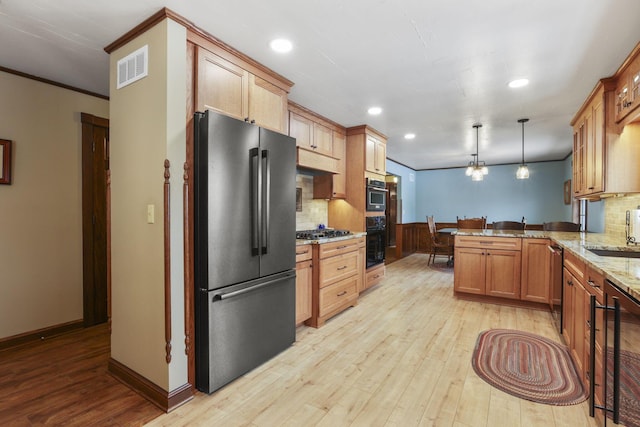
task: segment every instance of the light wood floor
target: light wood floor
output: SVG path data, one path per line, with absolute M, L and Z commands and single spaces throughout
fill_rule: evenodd
M 452 296 L 453 276 L 451 270 L 426 268 L 427 255 L 416 254 L 389 264 L 385 281 L 361 296 L 359 305 L 333 318 L 321 329 L 299 327 L 295 345 L 267 363 L 211 395 L 199 393 L 191 402 L 150 422 L 152 426 L 418 426 L 524 426 L 597 426 L 588 415 L 587 403 L 565 407 L 538 404 L 515 398 L 489 386 L 474 373 L 470 361 L 478 333 L 489 328 L 509 328 L 530 331 L 561 342 L 548 312 L 460 300 Z

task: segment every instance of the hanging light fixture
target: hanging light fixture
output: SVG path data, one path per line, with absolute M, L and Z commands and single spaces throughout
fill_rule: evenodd
M 518 168 L 516 174 L 517 179 L 529 179 L 529 171 L 527 166 L 524 161 L 524 124 L 530 120 L 527 118 L 522 118 L 517 121 L 522 124 L 522 162 Z
M 482 124 L 474 124 L 473 126 L 476 130 L 476 153 L 471 155 L 474 157 L 473 161 L 469 162 L 468 166 L 465 172 L 466 175 L 471 177 L 473 181 L 483 181 L 484 175 L 488 174 L 488 169 L 483 161 L 480 161 L 478 152 L 479 150 L 479 128 L 482 127 Z

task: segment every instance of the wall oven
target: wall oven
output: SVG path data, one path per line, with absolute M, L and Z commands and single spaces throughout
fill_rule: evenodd
M 591 398 L 590 403 L 590 410 L 592 417 L 596 409 L 604 411 L 604 425 L 617 425 L 631 427 L 640 427 L 640 301 L 623 291 L 610 281 L 605 279 L 604 286 L 604 305 L 598 304 L 592 296 L 591 301 L 591 337 L 600 327 L 604 328 L 606 346 L 603 351 L 603 362 L 599 364 L 594 355 L 595 351 L 591 351 L 590 363 L 591 371 L 601 369 L 604 384 L 603 393 L 603 401 L 600 405 Z M 599 316 L 598 310 L 603 310 L 605 315 Z M 589 347 L 593 348 L 593 338 Z M 591 394 L 593 397 L 594 391 L 591 386 Z
M 373 217 L 366 217 L 366 230 L 367 234 L 366 239 L 366 267 L 368 268 L 385 262 L 386 224 L 386 220 L 385 216 L 375 216 Z
M 386 195 L 387 191 L 385 181 L 373 180 L 367 179 L 366 192 L 366 210 L 369 211 L 380 212 L 384 212 L 386 208 Z

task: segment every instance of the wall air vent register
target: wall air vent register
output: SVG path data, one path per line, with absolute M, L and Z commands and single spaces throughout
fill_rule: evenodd
M 117 61 L 117 90 L 145 77 L 148 75 L 148 45 L 146 45 Z

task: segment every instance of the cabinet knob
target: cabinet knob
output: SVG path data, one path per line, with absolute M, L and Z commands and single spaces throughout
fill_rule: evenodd
M 244 120 L 246 122 L 250 121 L 249 120 L 249 117 L 245 117 Z

